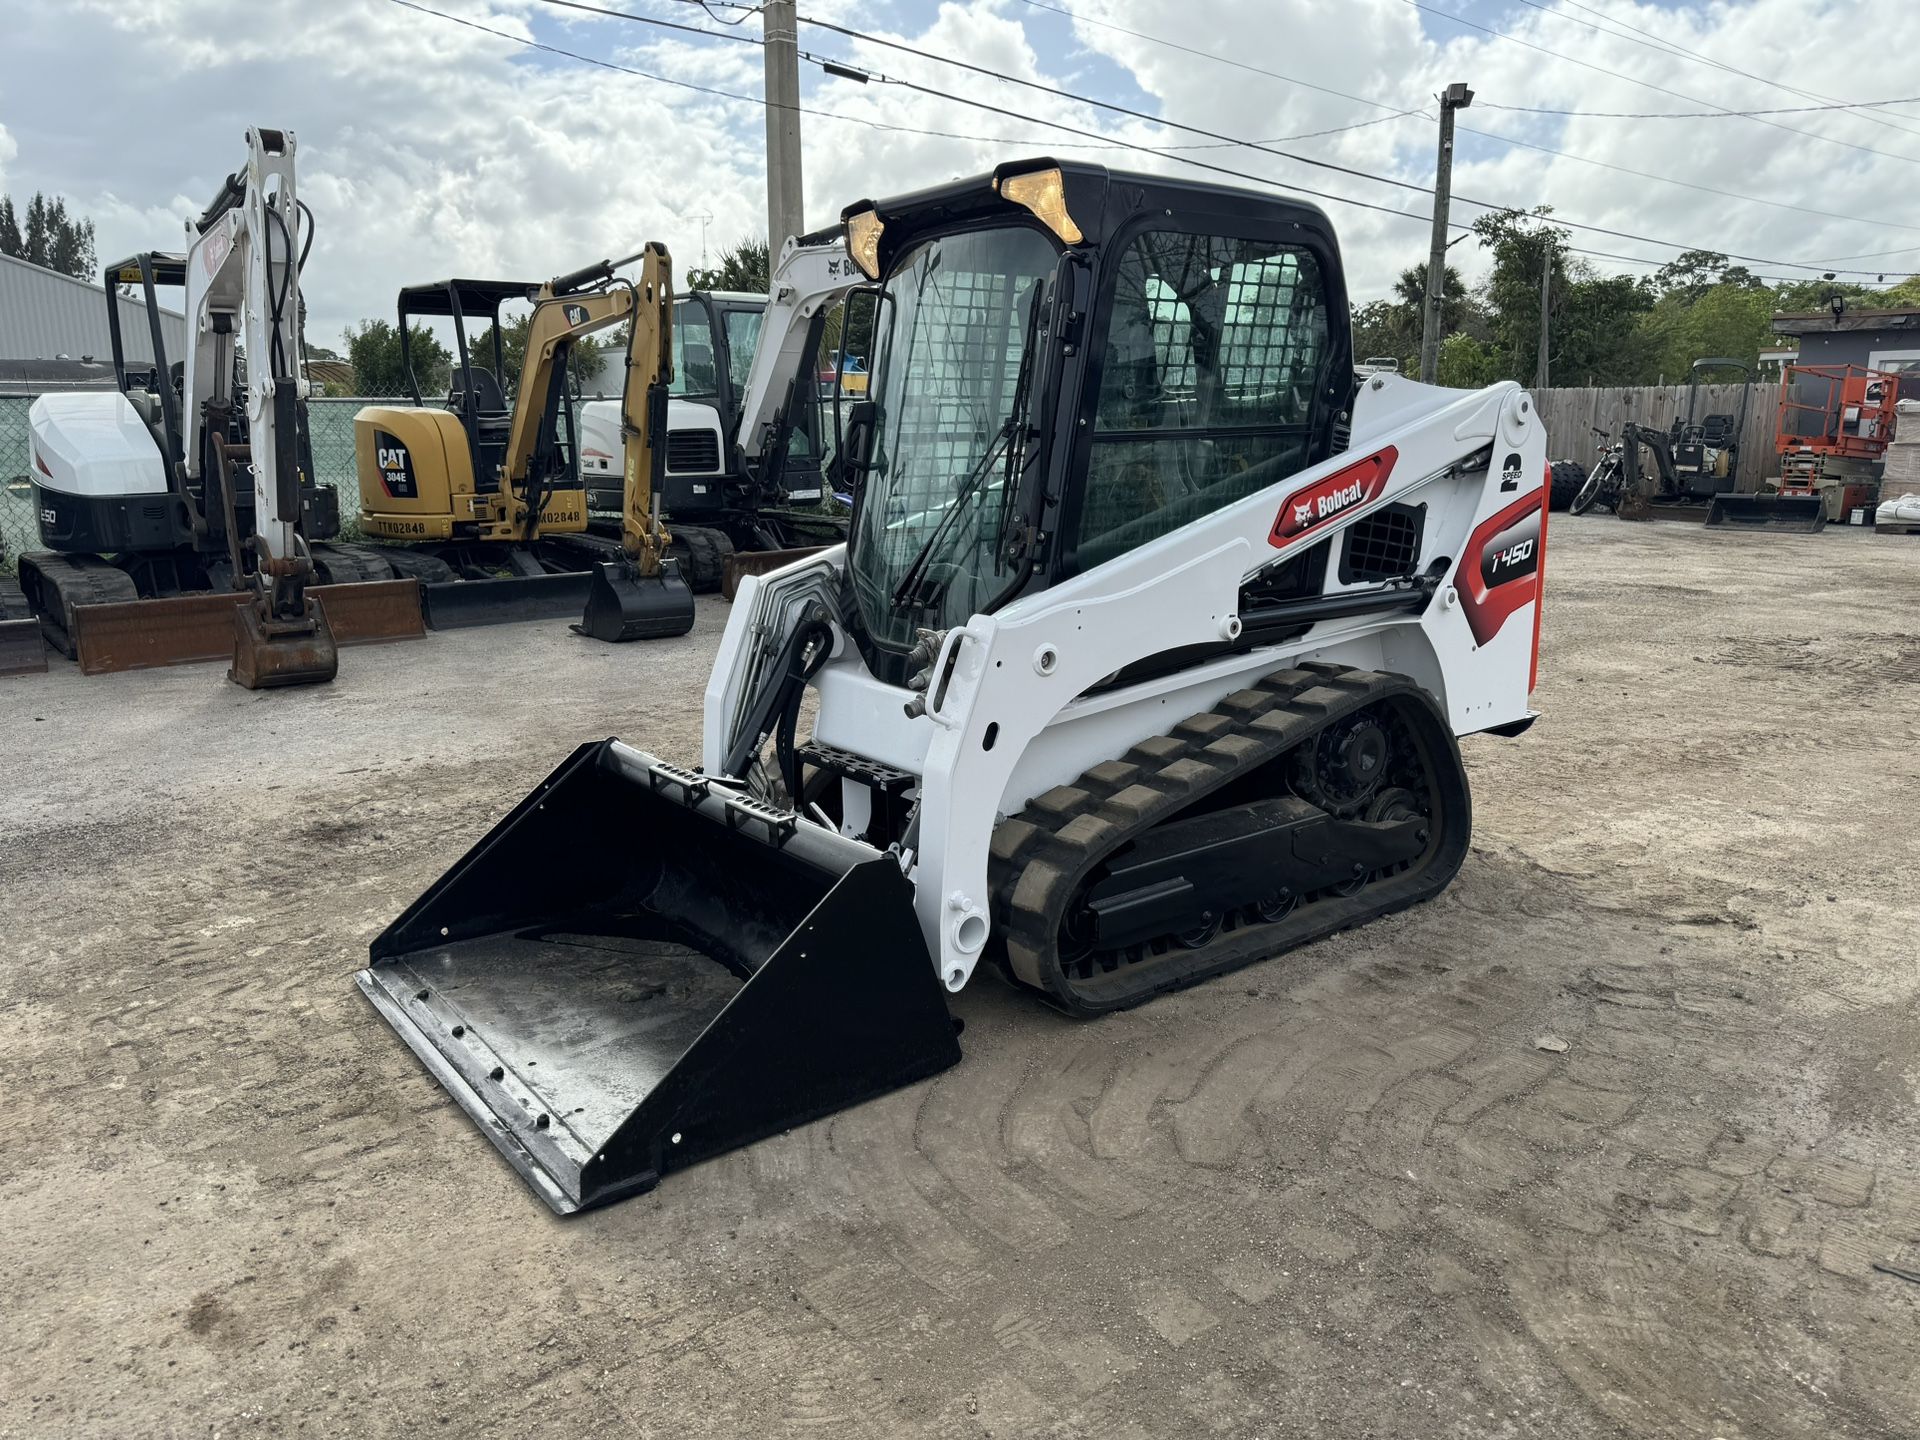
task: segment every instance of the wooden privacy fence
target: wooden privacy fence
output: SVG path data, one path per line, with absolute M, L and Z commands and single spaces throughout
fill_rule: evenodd
M 1555 388 L 1534 394 L 1547 430 L 1549 454 L 1554 460 L 1574 460 L 1590 466 L 1596 457 L 1597 438 L 1588 427 L 1598 427 L 1617 438 L 1623 420 L 1665 431 L 1676 417 L 1687 414 L 1687 386 L 1681 385 L 1630 387 Z M 1739 416 L 1743 389 L 1748 393 L 1748 411 L 1740 442 L 1735 488 L 1744 492 L 1758 491 L 1765 476 L 1779 473 L 1774 450 L 1779 381 L 1750 384 L 1702 384 L 1697 391 L 1693 413 L 1697 420 L 1714 413 Z M 1643 456 L 1643 465 L 1651 469 L 1651 457 Z

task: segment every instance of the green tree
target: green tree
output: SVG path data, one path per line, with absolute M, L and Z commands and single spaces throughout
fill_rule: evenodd
M 1473 333 L 1484 330 L 1485 319 L 1475 299 L 1454 267 L 1448 264 L 1443 271 L 1441 306 L 1441 332 L 1443 337 L 1462 331 Z M 1428 264 L 1424 261 L 1402 271 L 1394 286 L 1394 295 L 1412 330 L 1416 353 L 1424 327 L 1424 313 Z
M 361 395 L 375 397 L 404 395 L 410 390 L 401 354 L 400 335 L 396 325 L 384 320 L 365 320 L 343 332 L 343 344 L 354 368 L 355 386 Z M 450 382 L 451 358 L 449 351 L 429 329 L 418 324 L 408 326 L 409 345 L 422 396 L 434 396 L 444 391 Z
M 501 323 L 502 373 L 497 377 L 508 394 L 516 388 L 524 362 L 532 312 L 527 312 Z M 611 342 L 589 335 L 573 342 L 567 361 L 568 378 L 577 391 L 599 373 L 602 355 Z M 493 368 L 493 328 L 490 324 L 477 333 L 468 335 L 471 364 Z M 612 331 L 624 345 L 625 325 Z
M 766 294 L 770 287 L 770 251 L 766 240 L 747 236 L 723 252 L 719 266 L 708 269 L 691 268 L 687 271 L 683 288 L 690 290 L 727 290 Z
M 1678 296 L 1687 306 L 1695 303 L 1708 291 L 1722 284 L 1752 290 L 1764 289 L 1763 283 L 1743 266 L 1731 265 L 1726 254 L 1705 250 L 1687 250 L 1660 268 L 1653 278 L 1654 289 L 1664 298 Z
M 1501 377 L 1530 383 L 1537 371 L 1542 271 L 1550 273 L 1549 293 L 1564 302 L 1569 287 L 1569 232 L 1547 222 L 1552 208 L 1543 205 L 1530 212 L 1511 210 L 1488 213 L 1473 221 L 1473 232 L 1493 258 L 1493 267 L 1481 294 L 1489 317 L 1491 347 L 1498 360 Z
M 1913 275 L 1877 295 L 1872 303 L 1879 308 L 1920 308 L 1920 275 Z
M 1664 339 L 1660 363 L 1661 372 L 1672 380 L 1686 375 L 1695 359 L 1713 356 L 1726 356 L 1753 367 L 1772 334 L 1773 296 L 1764 288 L 1752 288 L 1740 283 L 1721 282 L 1703 292 L 1683 312 Z
M 1439 350 L 1435 383 L 1445 387 L 1472 389 L 1484 388 L 1501 378 L 1498 358 L 1487 345 L 1463 331 L 1457 331 L 1442 340 Z
M 1417 361 L 1420 335 L 1417 322 L 1417 312 L 1410 312 L 1404 305 L 1388 300 L 1375 300 L 1356 308 L 1352 313 L 1353 353 L 1356 360 L 1390 356 L 1398 361 L 1403 374 L 1413 375 Z
M 1550 312 L 1550 380 L 1561 385 L 1636 385 L 1653 383 L 1659 375 L 1659 353 L 1639 324 L 1654 302 L 1651 290 L 1643 278 L 1624 275 L 1597 276 L 1581 265 L 1553 301 Z M 1538 297 L 1532 307 L 1537 325 Z
M 89 219 L 69 214 L 64 197 L 49 198 L 37 191 L 27 204 L 23 226 L 10 196 L 0 196 L 0 252 L 78 278 L 92 280 L 97 267 L 94 223 Z

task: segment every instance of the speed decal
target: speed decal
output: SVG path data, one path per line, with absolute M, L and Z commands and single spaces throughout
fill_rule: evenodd
M 1397 457 L 1397 449 L 1389 446 L 1289 495 L 1282 505 L 1270 533 L 1270 543 L 1277 549 L 1381 496 Z

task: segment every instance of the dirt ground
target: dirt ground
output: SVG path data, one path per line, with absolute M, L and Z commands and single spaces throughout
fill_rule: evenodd
M 650 1195 L 563 1223 L 550 1215 L 353 989 L 370 938 L 579 740 L 616 733 L 676 759 L 695 759 L 699 691 L 725 609 L 709 601 L 687 640 L 611 648 L 529 625 L 346 653 L 336 685 L 299 693 L 243 694 L 208 667 L 83 680 L 73 669 L 2 683 L 0 1072 L 11 1107 L 0 1177 L 0 1436 L 617 1434 L 662 1437 L 1913 1436 L 1920 1425 L 1920 967 L 1920 542 L 1867 535 L 1729 536 L 1686 525 L 1555 519 L 1538 725 L 1519 741 L 1469 740 L 1478 843 L 1457 883 L 1434 903 L 1126 1015 L 1077 1025 L 983 977 L 958 1000 L 967 1059 L 938 1079 L 672 1178 Z

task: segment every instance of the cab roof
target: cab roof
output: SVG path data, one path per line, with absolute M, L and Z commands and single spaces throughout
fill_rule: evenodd
M 512 300 L 529 301 L 541 286 L 538 281 L 453 278 L 403 287 L 399 293 L 400 312 L 406 315 L 451 316 L 457 314 L 492 317 L 502 304 Z

